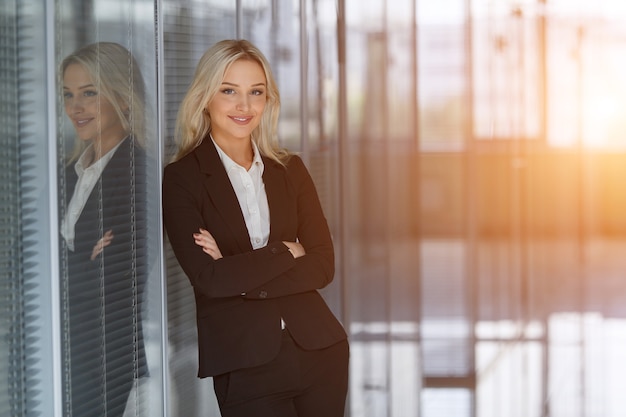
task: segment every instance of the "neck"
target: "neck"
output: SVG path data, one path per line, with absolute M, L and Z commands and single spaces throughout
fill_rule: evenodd
M 251 167 L 254 156 L 251 139 L 251 137 L 224 141 L 212 136 L 214 140 L 219 146 L 232 160 L 246 169 Z

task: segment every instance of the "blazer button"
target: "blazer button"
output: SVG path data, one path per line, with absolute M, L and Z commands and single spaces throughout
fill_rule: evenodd
M 272 253 L 275 254 L 278 252 L 278 248 L 274 247 L 272 247 L 271 250 Z
M 267 291 L 263 290 L 259 292 L 259 298 L 267 298 L 268 294 L 267 295 Z

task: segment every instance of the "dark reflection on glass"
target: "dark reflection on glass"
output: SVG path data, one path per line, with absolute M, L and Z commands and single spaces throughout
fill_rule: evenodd
M 129 50 L 116 43 L 100 42 L 83 47 L 64 59 L 60 71 L 65 112 L 74 127 L 76 136 L 75 145 L 61 174 L 61 200 L 62 269 L 63 343 L 64 413 L 69 416 L 122 416 L 130 392 L 137 379 L 147 373 L 140 318 L 141 301 L 146 276 L 145 253 L 146 173 L 144 84 L 139 68 Z

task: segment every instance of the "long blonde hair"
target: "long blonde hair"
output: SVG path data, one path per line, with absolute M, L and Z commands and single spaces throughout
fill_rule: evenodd
M 103 96 L 111 103 L 126 133 L 133 136 L 137 144 L 145 147 L 146 133 L 145 108 L 145 86 L 140 69 L 131 53 L 124 47 L 116 43 L 108 42 L 99 42 L 84 46 L 66 57 L 61 63 L 60 76 L 62 78 L 68 66 L 72 64 L 79 64 L 87 71 L 99 92 Z M 77 138 L 71 155 L 69 159 L 70 162 L 77 160 L 87 145 Z
M 250 60 L 259 64 L 264 72 L 267 85 L 267 102 L 259 124 L 252 134 L 261 154 L 274 160 L 284 165 L 290 155 L 288 151 L 279 146 L 276 134 L 280 109 L 280 95 L 268 61 L 259 49 L 247 40 L 222 40 L 214 45 L 205 52 L 197 65 L 191 85 L 181 103 L 176 124 L 176 139 L 178 150 L 173 160 L 178 160 L 196 148 L 211 131 L 211 120 L 205 109 L 207 105 L 218 92 L 227 71 L 233 63 L 239 60 Z

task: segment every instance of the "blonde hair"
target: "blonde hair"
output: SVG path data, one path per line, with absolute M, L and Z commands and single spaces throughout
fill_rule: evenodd
M 175 161 L 185 156 L 202 143 L 203 139 L 211 132 L 211 121 L 210 116 L 205 110 L 206 106 L 218 92 L 226 73 L 232 64 L 239 60 L 249 60 L 257 63 L 262 67 L 266 80 L 267 102 L 259 124 L 252 133 L 252 138 L 256 143 L 261 154 L 274 160 L 284 165 L 289 157 L 289 152 L 278 145 L 276 134 L 280 109 L 280 95 L 268 61 L 259 49 L 247 40 L 222 40 L 214 45 L 205 52 L 198 63 L 191 85 L 181 103 L 176 124 L 176 141 L 179 149 L 173 159 Z
M 132 135 L 138 145 L 144 147 L 146 138 L 145 103 L 145 87 L 140 69 L 131 53 L 124 47 L 116 43 L 108 42 L 99 42 L 82 47 L 65 58 L 61 63 L 60 78 L 64 76 L 66 69 L 73 64 L 77 64 L 83 67 L 89 74 L 100 95 L 104 96 L 112 105 L 127 134 Z M 77 160 L 87 145 L 77 137 L 69 162 Z

